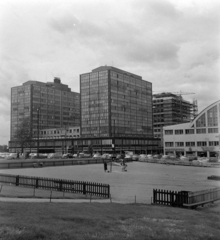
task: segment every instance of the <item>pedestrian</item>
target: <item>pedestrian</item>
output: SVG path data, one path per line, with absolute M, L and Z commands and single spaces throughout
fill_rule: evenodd
M 105 160 L 104 162 L 104 170 L 106 173 L 107 169 L 107 164 Z

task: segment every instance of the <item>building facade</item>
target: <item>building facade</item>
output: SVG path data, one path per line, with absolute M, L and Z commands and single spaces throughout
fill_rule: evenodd
M 127 150 L 137 153 L 157 153 L 160 146 L 160 139 L 153 138 L 152 103 L 152 84 L 144 80 L 140 76 L 109 66 L 105 66 L 94 69 L 91 73 L 80 74 L 80 95 L 76 93 L 72 93 L 66 85 L 61 84 L 59 79 L 55 79 L 54 83 L 48 83 L 46 84 L 34 81 L 29 81 L 21 86 L 12 89 L 12 140 L 18 123 L 26 116 L 31 117 L 31 125 L 33 136 L 31 144 L 24 150 L 27 152 L 38 152 L 42 153 L 59 152 L 63 153 L 67 151 L 74 153 L 85 151 L 90 151 L 104 153 L 120 153 Z M 73 133 L 67 134 L 66 130 L 62 130 L 61 136 L 59 129 L 68 129 L 68 124 L 72 127 L 80 127 L 80 137 L 75 138 Z M 10 141 L 10 151 L 15 152 L 20 151 L 15 141 Z
M 110 66 L 105 66 L 94 69 L 91 73 L 80 74 L 81 111 L 81 137 L 111 137 L 115 136 L 122 137 L 153 137 L 152 118 L 152 83 L 142 80 L 142 77 Z
M 44 129 L 40 130 L 40 131 L 39 135 L 41 139 L 44 138 L 48 139 L 65 138 L 80 138 L 80 127 L 76 127 L 67 126 L 59 128 L 54 128 Z
M 192 112 L 195 108 L 194 104 L 187 101 L 182 98 L 182 96 L 171 93 L 162 93 L 158 94 L 154 94 L 153 97 L 153 114 L 154 136 L 156 137 L 163 138 L 163 127 L 166 126 L 183 123 L 188 122 L 190 122 L 192 117 Z
M 62 84 L 60 78 L 55 78 L 53 82 L 49 82 L 45 83 L 37 81 L 28 81 L 21 85 L 23 86 L 12 87 L 11 92 L 11 133 L 10 140 L 12 141 L 16 140 L 16 132 L 20 124 L 25 118 L 29 118 L 32 138 L 37 138 L 38 130 L 52 128 L 58 128 L 68 126 L 80 126 L 80 94 L 72 91 L 67 85 Z
M 189 155 L 193 155 L 199 157 L 214 157 L 219 156 L 220 146 L 219 141 L 220 143 L 220 101 L 217 101 L 209 106 L 200 113 L 198 115 L 193 121 L 187 123 L 169 126 L 164 127 L 164 153 L 167 154 L 182 155 L 186 156 Z

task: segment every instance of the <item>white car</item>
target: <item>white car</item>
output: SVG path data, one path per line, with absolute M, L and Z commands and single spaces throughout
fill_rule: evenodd
M 97 153 L 98 154 L 94 154 L 93 158 L 98 159 L 102 159 L 102 156 L 101 155 Z
M 6 159 L 9 160 L 13 159 L 17 159 L 17 153 L 10 153 L 7 157 L 6 155 Z
M 62 159 L 62 153 L 52 153 L 48 154 L 47 158 L 51 159 L 55 158 L 59 158 Z
M 0 158 L 5 158 L 9 156 L 11 154 L 7 152 L 1 152 L 0 154 Z
M 92 156 L 88 153 L 79 153 L 79 158 L 90 158 Z

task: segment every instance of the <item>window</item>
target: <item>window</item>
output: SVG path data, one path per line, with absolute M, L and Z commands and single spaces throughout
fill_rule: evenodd
M 173 142 L 165 142 L 165 147 L 173 147 L 174 146 Z
M 209 144 L 209 146 L 219 146 L 219 141 L 210 141 Z
M 218 133 L 218 128 L 208 128 L 208 133 Z
M 197 142 L 197 146 L 207 146 L 207 143 L 205 142 Z
M 183 130 L 175 130 L 175 134 L 178 135 L 183 134 Z
M 194 134 L 194 129 L 186 129 L 185 132 L 185 134 Z
M 195 146 L 195 142 L 186 142 L 186 147 L 194 147 Z
M 214 107 L 208 110 L 207 112 L 208 122 L 208 126 L 218 126 L 217 111 L 217 106 L 214 106 Z
M 206 133 L 206 129 L 205 128 L 203 129 L 196 129 L 196 133 L 198 134 L 202 134 Z
M 205 127 L 206 126 L 205 113 L 196 121 L 196 127 Z
M 165 130 L 165 135 L 173 135 L 173 130 Z
M 178 147 L 184 147 L 184 142 L 175 142 L 175 146 Z

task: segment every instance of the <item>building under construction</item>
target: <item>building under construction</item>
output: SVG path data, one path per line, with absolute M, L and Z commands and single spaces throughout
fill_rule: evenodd
M 155 137 L 163 139 L 163 127 L 166 126 L 172 125 L 189 122 L 193 119 L 195 118 L 195 117 L 198 113 L 197 101 L 195 100 L 194 99 L 192 103 L 183 99 L 182 96 L 184 93 L 180 94 L 176 94 L 168 92 L 163 92 L 165 93 L 154 94 L 153 97 L 153 119 L 154 133 L 154 137 Z

